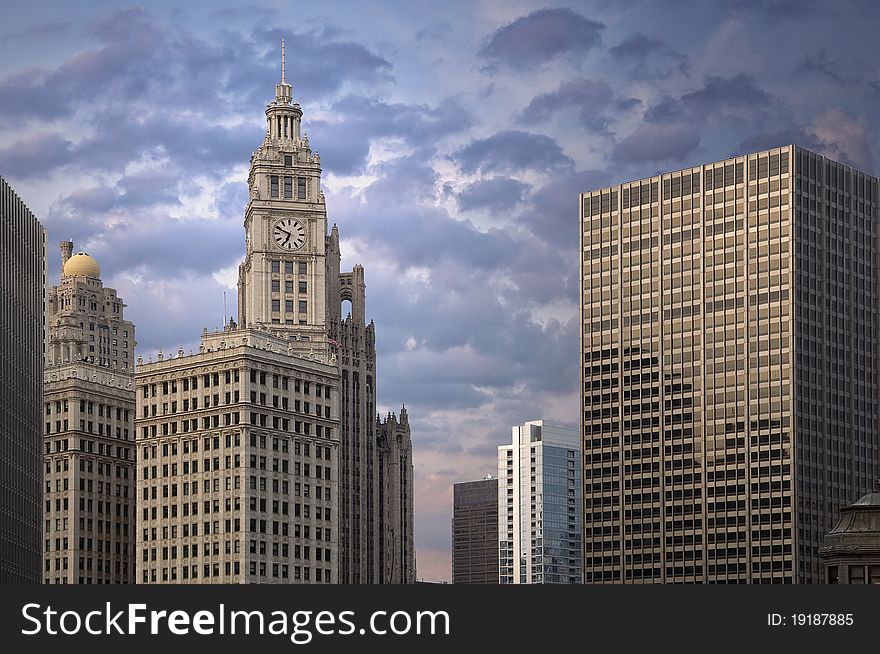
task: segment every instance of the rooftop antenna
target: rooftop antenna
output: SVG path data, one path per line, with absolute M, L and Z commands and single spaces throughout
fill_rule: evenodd
M 227 309 L 226 296 L 226 292 L 225 289 L 223 293 L 224 307 L 223 323 L 224 331 L 227 325 Z
M 281 55 L 282 67 L 281 83 L 284 84 L 286 83 L 285 74 L 285 40 L 286 39 L 282 38 L 282 51 Z

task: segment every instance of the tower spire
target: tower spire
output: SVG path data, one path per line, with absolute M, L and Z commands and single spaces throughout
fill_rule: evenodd
M 285 70 L 285 40 L 286 39 L 282 38 L 281 49 L 281 83 L 284 84 L 286 83 Z

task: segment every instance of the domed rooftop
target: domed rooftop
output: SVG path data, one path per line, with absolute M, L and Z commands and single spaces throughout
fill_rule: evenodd
M 100 278 L 100 267 L 94 258 L 84 252 L 79 252 L 68 259 L 63 268 L 64 277 L 85 276 L 95 278 Z

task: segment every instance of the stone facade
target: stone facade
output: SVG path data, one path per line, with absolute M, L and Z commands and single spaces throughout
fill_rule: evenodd
M 873 491 L 865 495 L 857 501 L 841 510 L 839 519 L 834 527 L 825 537 L 824 543 L 819 552 L 819 556 L 822 561 L 825 575 L 824 582 L 830 584 L 880 584 L 880 481 L 875 481 Z
M 252 155 L 248 179 L 249 199 L 244 215 L 245 255 L 238 276 L 238 321 L 225 324 L 223 332 L 203 335 L 200 353 L 145 364 L 138 372 L 138 445 L 144 460 L 138 474 L 139 500 L 146 503 L 139 512 L 138 580 L 144 582 L 282 582 L 407 583 L 415 580 L 412 526 L 412 462 L 408 417 L 376 421 L 375 329 L 364 321 L 364 268 L 341 274 L 338 228 L 328 229 L 319 157 L 301 130 L 302 110 L 285 78 L 282 47 L 282 78 L 266 111 L 267 129 L 263 142 Z M 196 473 L 193 445 L 218 442 L 217 463 Z M 219 378 L 220 390 L 215 394 L 187 391 L 184 385 L 206 375 Z M 172 502 L 159 493 L 193 493 L 193 483 L 207 496 Z M 201 521 L 191 518 L 198 506 L 214 515 Z M 341 302 L 351 301 L 352 314 L 342 319 Z M 309 398 L 308 388 L 322 388 L 323 399 Z M 310 405 L 323 409 L 320 416 L 310 414 Z
M 0 583 L 39 583 L 42 577 L 42 459 L 42 392 L 45 337 L 46 232 L 37 219 L 4 179 L 0 178 L 0 281 L 0 480 Z
M 414 510 L 412 449 L 411 436 L 407 412 L 405 406 L 401 408 L 399 419 L 394 413 L 389 413 L 384 421 L 377 416 L 376 425 L 377 438 L 378 504 L 377 514 L 379 522 L 377 527 L 379 560 L 378 582 L 390 584 L 416 583 L 416 564 L 413 531 Z
M 124 304 L 115 291 L 102 285 L 98 264 L 84 252 L 72 256 L 73 243 L 61 243 L 62 269 L 60 284 L 48 290 L 48 337 L 44 390 L 45 419 L 44 440 L 45 490 L 44 583 L 132 583 L 134 579 L 134 415 L 135 411 L 133 354 L 136 343 L 134 325 L 123 317 Z
M 406 467 L 380 471 L 380 465 L 390 460 L 381 456 L 376 425 L 376 360 L 374 323 L 366 323 L 365 276 L 363 267 L 356 264 L 350 272 L 342 272 L 338 228 L 334 224 L 328 233 L 327 210 L 321 186 L 321 160 L 301 130 L 302 108 L 292 101 L 292 87 L 286 81 L 282 69 L 282 81 L 276 87 L 276 97 L 266 108 L 267 130 L 263 142 L 251 158 L 248 205 L 245 212 L 246 253 L 239 270 L 239 325 L 243 328 L 261 326 L 292 341 L 294 351 L 332 359 L 338 367 L 340 389 L 339 510 L 339 581 L 345 583 L 382 583 L 414 580 L 414 571 L 411 444 L 406 453 Z M 399 478 L 407 491 L 400 501 L 385 502 L 381 480 Z M 389 541 L 400 544 L 400 550 L 385 549 L 383 532 L 388 524 L 406 525 L 407 533 Z M 409 422 L 394 428 L 407 433 L 403 442 L 409 444 Z M 343 317 L 342 302 L 350 302 L 351 311 Z M 400 509 L 401 515 L 390 515 L 388 511 Z
M 230 325 L 225 331 L 203 334 L 199 352 L 168 357 L 160 354 L 158 361 L 138 363 L 137 386 L 138 471 L 137 576 L 138 583 L 330 583 L 338 581 L 336 521 L 339 431 L 337 366 L 315 357 L 297 355 L 292 340 L 261 329 L 238 329 Z

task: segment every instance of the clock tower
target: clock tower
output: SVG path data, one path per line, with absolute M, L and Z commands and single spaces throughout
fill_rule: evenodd
M 248 180 L 249 198 L 245 213 L 246 255 L 239 269 L 239 326 L 245 328 L 261 327 L 291 339 L 294 351 L 309 352 L 323 358 L 327 356 L 326 248 L 327 226 L 326 208 L 321 186 L 320 156 L 311 150 L 307 136 L 301 133 L 302 110 L 300 104 L 292 101 L 292 86 L 286 81 L 284 44 L 282 40 L 282 59 L 281 82 L 275 86 L 275 98 L 266 108 L 267 129 L 262 144 L 252 155 Z

